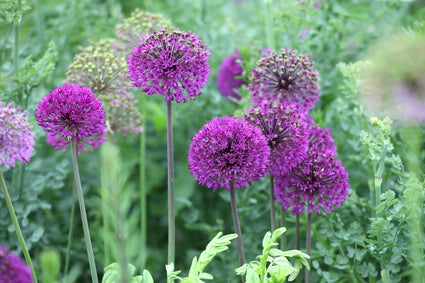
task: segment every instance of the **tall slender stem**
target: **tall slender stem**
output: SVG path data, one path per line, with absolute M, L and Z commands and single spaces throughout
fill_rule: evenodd
M 147 256 L 147 205 L 146 198 L 147 194 L 146 181 L 146 165 L 145 167 L 146 159 L 146 95 L 142 93 L 141 100 L 141 112 L 143 116 L 142 123 L 142 130 L 140 140 L 140 165 L 139 169 L 140 181 L 140 199 L 141 221 L 141 266 L 140 270 L 144 270 L 144 268 Z
M 73 187 L 72 200 L 71 215 L 70 220 L 70 224 L 68 236 L 68 240 L 66 257 L 64 271 L 64 277 L 63 281 L 65 282 L 65 279 L 68 274 L 70 257 L 70 253 L 72 240 L 72 236 L 74 223 L 75 207 L 76 201 L 75 203 L 76 188 L 75 181 Z
M 172 116 L 171 101 L 167 101 L 167 151 L 168 173 L 168 264 L 173 263 L 175 259 L 175 228 L 174 205 L 174 169 L 173 146 Z
M 307 223 L 306 240 L 306 252 L 310 257 L 311 251 L 311 213 L 308 213 L 307 219 Z M 305 270 L 305 283 L 309 283 L 310 281 L 310 271 L 307 267 Z M 310 259 L 307 259 L 307 260 L 310 265 Z
M 297 214 L 296 217 L 296 249 L 299 250 L 300 248 L 300 233 L 299 226 L 300 228 L 299 214 Z
M 35 283 L 37 283 L 37 280 L 35 272 L 25 241 L 18 221 L 12 203 L 10 196 L 8 192 L 6 184 L 1 169 L 0 171 L 0 179 L 4 194 L 7 206 L 13 223 L 15 228 L 16 233 L 22 249 L 27 264 L 30 266 L 33 278 Z
M 280 213 L 280 226 L 282 227 L 286 227 L 286 211 L 282 209 Z M 281 249 L 284 250 L 285 250 L 286 246 L 286 233 L 283 233 L 281 236 L 280 243 Z
M 276 218 L 275 205 L 274 186 L 274 178 L 271 174 L 270 177 L 270 210 L 271 228 L 271 232 L 273 233 L 276 229 Z
M 232 213 L 235 231 L 235 232 L 238 236 L 237 241 L 238 252 L 239 264 L 241 266 L 246 263 L 245 262 L 245 258 L 241 231 L 240 225 L 237 208 L 236 199 L 234 190 L 233 185 L 230 190 L 231 202 Z
M 96 268 L 94 255 L 91 241 L 88 223 L 87 216 L 85 208 L 84 199 L 79 172 L 76 153 L 76 148 L 75 143 L 73 138 L 70 141 L 71 146 L 71 150 L 72 160 L 74 172 L 74 179 L 77 190 L 77 192 L 79 203 L 82 222 L 83 226 L 83 230 L 86 246 L 88 257 L 91 275 L 93 283 L 98 283 L 98 280 Z

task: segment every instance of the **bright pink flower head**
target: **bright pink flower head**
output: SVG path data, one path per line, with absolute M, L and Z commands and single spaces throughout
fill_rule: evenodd
M 16 255 L 9 252 L 6 247 L 0 245 L 0 283 L 31 283 L 33 282 L 31 274 L 31 268 L 25 264 L 21 258 Z
M 251 185 L 253 181 L 261 179 L 266 173 L 268 166 L 270 152 L 265 138 L 261 133 L 260 129 L 239 118 L 229 117 L 224 117 L 213 119 L 204 125 L 192 139 L 188 154 L 189 166 L 191 173 L 199 183 L 208 187 L 213 187 L 215 192 L 219 186 L 228 190 L 232 187 L 236 189 L 242 188 L 246 188 L 246 183 Z
M 39 103 L 35 115 L 37 119 L 37 124 L 45 128 L 44 130 L 47 134 L 47 142 L 53 146 L 57 150 L 65 147 L 72 138 L 79 150 L 87 151 L 86 145 L 90 146 L 87 150 L 92 151 L 91 147 L 97 148 L 99 144 L 105 141 L 105 114 L 100 99 L 96 99 L 90 89 L 76 84 L 66 84 L 55 89 L 45 96 Z
M 4 165 L 10 167 L 15 167 L 15 161 L 20 161 L 25 163 L 29 162 L 35 143 L 34 138 L 34 134 L 31 130 L 32 126 L 27 122 L 27 111 L 20 112 L 20 108 L 17 109 L 13 107 L 11 103 L 7 105 L 0 101 L 0 165 Z
M 295 168 L 291 171 L 276 178 L 275 189 L 275 196 L 278 202 L 282 203 L 282 208 L 286 210 L 292 206 L 292 215 L 304 213 L 307 206 L 307 213 L 316 212 L 317 214 L 333 211 L 335 206 L 341 206 L 343 201 L 347 199 L 349 190 L 348 175 L 340 160 L 335 158 L 336 152 L 336 148 L 334 144 L 329 130 L 313 126 L 310 133 L 310 142 L 307 157 Z
M 134 49 L 128 60 L 129 74 L 130 78 L 135 86 L 150 95 L 156 94 L 163 95 L 166 101 L 186 102 L 187 98 L 193 99 L 201 94 L 200 89 L 207 83 L 210 72 L 208 61 L 210 53 L 201 42 L 197 35 L 188 32 L 184 33 L 177 29 L 173 30 L 167 30 L 161 29 L 160 31 L 145 35 Z
M 246 84 L 246 81 L 242 79 L 235 77 L 242 75 L 243 70 L 238 61 L 241 60 L 241 56 L 237 50 L 235 50 L 235 54 L 227 57 L 222 60 L 217 76 L 217 87 L 221 94 L 225 97 L 232 97 L 238 100 L 241 100 L 241 95 L 234 91 L 239 88 L 241 85 Z

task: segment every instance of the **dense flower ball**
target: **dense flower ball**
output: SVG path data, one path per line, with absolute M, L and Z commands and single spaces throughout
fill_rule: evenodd
M 328 129 L 323 129 L 313 125 L 310 134 L 310 142 L 307 157 L 295 168 L 291 171 L 276 178 L 275 189 L 275 196 L 278 202 L 282 203 L 282 208 L 286 210 L 292 206 L 292 215 L 304 213 L 307 205 L 307 212 L 311 214 L 312 210 L 318 214 L 333 211 L 335 206 L 341 206 L 343 201 L 348 198 L 349 185 L 348 180 L 348 174 L 342 165 L 340 160 L 335 158 L 336 150 L 333 140 Z
M 15 161 L 20 161 L 25 163 L 29 162 L 35 143 L 34 138 L 34 134 L 31 130 L 32 126 L 27 122 L 27 111 L 20 112 L 20 108 L 17 109 L 13 107 L 11 103 L 7 105 L 0 101 L 0 165 L 4 165 L 10 167 L 15 167 Z
M 228 190 L 232 187 L 236 189 L 242 188 L 246 188 L 246 183 L 251 185 L 253 181 L 261 179 L 266 173 L 268 166 L 270 152 L 265 137 L 262 135 L 260 130 L 242 119 L 231 117 L 223 117 L 213 119 L 204 125 L 192 139 L 188 155 L 189 164 L 189 168 L 192 174 L 199 183 L 208 187 L 213 187 L 215 192 L 219 186 Z
M 9 252 L 6 247 L 0 245 L 0 283 L 32 283 L 33 281 L 31 275 L 31 271 L 30 267 L 25 264 L 18 256 Z
M 241 60 L 240 53 L 236 50 L 234 55 L 229 56 L 223 59 L 219 68 L 217 76 L 217 87 L 220 92 L 225 98 L 232 97 L 238 100 L 241 100 L 241 95 L 234 90 L 238 89 L 241 85 L 246 84 L 246 81 L 240 78 L 235 78 L 243 74 L 243 70 L 238 61 Z
M 148 34 L 142 38 L 129 57 L 128 63 L 129 69 L 129 75 L 135 86 L 150 95 L 156 94 L 163 95 L 166 101 L 186 102 L 187 98 L 192 99 L 201 94 L 200 90 L 207 82 L 210 71 L 208 60 L 210 53 L 201 42 L 197 35 L 188 32 L 184 33 L 176 29 L 172 31 L 162 29 L 152 34 Z
M 280 175 L 291 170 L 301 162 L 307 153 L 308 145 L 308 125 L 303 114 L 298 111 L 294 105 L 285 105 L 281 104 L 273 106 L 264 102 L 261 106 L 254 109 L 250 109 L 244 118 L 254 125 L 260 128 L 263 134 L 266 138 L 271 151 L 270 158 L 270 166 L 269 171 L 271 175 Z
M 270 103 L 276 102 L 286 104 L 296 104 L 301 111 L 306 112 L 314 108 L 314 103 L 318 100 L 320 95 L 319 91 L 320 87 L 318 82 L 319 76 L 318 71 L 313 69 L 314 63 L 310 62 L 307 56 L 298 54 L 296 50 L 283 49 L 278 53 L 272 51 L 262 56 L 257 63 L 257 67 L 252 70 L 252 83 L 248 87 L 252 94 L 252 99 L 253 103 L 259 105 L 265 100 Z
M 105 114 L 100 100 L 95 98 L 90 89 L 76 84 L 66 84 L 53 90 L 48 94 L 39 102 L 35 115 L 37 119 L 37 124 L 45 128 L 44 130 L 47 134 L 47 142 L 53 146 L 57 150 L 66 146 L 71 139 L 73 139 L 79 150 L 87 151 L 86 145 L 96 148 L 101 143 L 105 140 Z M 88 148 L 90 152 L 92 148 Z

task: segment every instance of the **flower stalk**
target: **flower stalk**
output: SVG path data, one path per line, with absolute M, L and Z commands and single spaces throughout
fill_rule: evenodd
M 175 259 L 175 227 L 174 204 L 174 169 L 173 146 L 173 142 L 172 119 L 172 114 L 171 101 L 167 101 L 167 154 L 168 176 L 168 263 L 174 263 Z
M 71 245 L 72 241 L 73 228 L 74 224 L 75 207 L 76 201 L 75 203 L 76 188 L 75 181 L 73 187 L 72 199 L 72 203 L 70 220 L 70 224 L 68 236 L 67 252 L 66 255 L 64 271 L 64 278 L 63 282 L 65 283 L 65 279 L 68 274 L 70 258 Z
M 238 237 L 237 238 L 238 257 L 239 261 L 239 266 L 241 266 L 245 264 L 245 256 L 242 238 L 241 230 L 240 225 L 237 208 L 236 199 L 234 190 L 233 185 L 230 190 L 231 201 L 231 205 L 233 220 L 235 231 Z M 245 282 L 244 278 L 242 281 Z

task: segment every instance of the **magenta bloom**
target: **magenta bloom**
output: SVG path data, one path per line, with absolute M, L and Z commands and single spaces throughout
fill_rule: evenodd
M 266 138 L 271 151 L 270 158 L 270 164 L 269 173 L 272 175 L 280 175 L 289 171 L 298 165 L 306 157 L 308 146 L 308 126 L 303 114 L 298 111 L 294 105 L 282 105 L 282 104 L 271 106 L 267 103 L 263 103 L 259 108 L 249 110 L 245 117 L 246 120 L 261 129 L 262 133 Z
M 201 42 L 197 35 L 188 32 L 184 33 L 176 29 L 174 31 L 161 29 L 160 31 L 145 35 L 134 49 L 128 60 L 129 75 L 135 87 L 140 88 L 149 95 L 155 94 L 164 95 L 166 101 L 186 102 L 187 98 L 192 99 L 201 94 L 200 90 L 207 82 L 210 71 L 208 60 L 210 53 Z
M 241 100 L 241 95 L 234 91 L 239 88 L 241 85 L 246 84 L 246 81 L 242 79 L 235 77 L 242 75 L 243 71 L 242 67 L 240 65 L 237 60 L 241 60 L 239 52 L 235 49 L 235 54 L 224 58 L 220 65 L 217 77 L 217 87 L 221 94 L 225 97 L 232 97 L 238 100 Z
M 252 83 L 248 87 L 252 94 L 252 100 L 254 104 L 259 105 L 264 101 L 271 103 L 277 102 L 284 104 L 296 104 L 301 111 L 306 112 L 314 108 L 314 103 L 318 100 L 320 95 L 319 91 L 320 87 L 318 82 L 319 76 L 318 71 L 313 69 L 314 63 L 310 62 L 307 56 L 298 54 L 296 50 L 282 49 L 279 54 L 274 51 L 264 55 L 258 60 L 257 67 L 252 70 Z
M 0 101 L 0 165 L 4 165 L 10 167 L 15 167 L 15 161 L 20 161 L 24 163 L 29 162 L 35 143 L 34 138 L 34 134 L 31 130 L 32 126 L 27 122 L 27 111 L 20 112 L 20 107 L 14 109 L 11 103 L 7 105 Z
M 340 160 L 335 158 L 336 150 L 333 140 L 328 129 L 324 129 L 314 126 L 311 130 L 309 147 L 307 157 L 298 166 L 288 173 L 276 177 L 275 192 L 275 196 L 278 202 L 282 203 L 282 208 L 286 210 L 292 206 L 292 214 L 294 215 L 305 212 L 305 208 L 307 205 L 307 212 L 311 214 L 312 210 L 318 214 L 333 211 L 335 206 L 341 206 L 343 201 L 348 198 L 349 185 L 348 180 L 348 174 L 342 165 Z
M 31 283 L 33 282 L 31 274 L 31 270 L 29 266 L 28 266 L 16 255 L 9 252 L 6 247 L 0 245 L 0 283 Z
M 224 188 L 230 190 L 232 186 L 236 189 L 242 188 L 246 188 L 246 183 L 251 185 L 253 181 L 261 179 L 266 173 L 268 166 L 270 152 L 265 138 L 261 133 L 260 129 L 239 118 L 229 117 L 223 117 L 213 119 L 204 125 L 192 139 L 188 154 L 189 166 L 191 173 L 199 183 L 208 187 L 213 187 L 215 192 L 219 186 Z
M 47 142 L 53 146 L 56 151 L 66 146 L 71 139 L 73 139 L 79 150 L 87 151 L 86 144 L 96 149 L 100 143 L 105 142 L 105 114 L 100 99 L 96 99 L 90 89 L 76 84 L 66 84 L 53 90 L 39 102 L 35 115 L 37 119 L 37 124 L 45 128 L 44 130 L 47 134 Z M 88 148 L 89 152 L 93 149 Z

